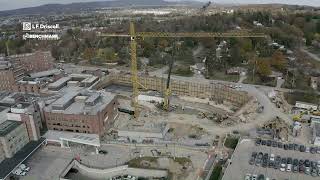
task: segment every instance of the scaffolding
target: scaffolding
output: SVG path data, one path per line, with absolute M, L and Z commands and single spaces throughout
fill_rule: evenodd
M 172 93 L 173 95 L 182 96 L 187 96 L 199 98 L 208 98 L 212 100 L 221 101 L 226 101 L 230 102 L 236 106 L 240 107 L 247 103 L 250 98 L 247 92 L 235 90 L 225 85 L 221 84 L 214 84 L 198 83 L 186 81 L 178 80 L 171 80 L 170 84 Z M 152 90 L 162 92 L 164 92 L 166 85 L 166 79 L 161 77 L 139 76 L 138 80 L 139 84 L 139 88 L 141 91 L 146 90 Z M 95 88 L 101 89 L 109 85 L 114 84 L 120 85 L 131 86 L 132 84 L 132 79 L 130 74 L 127 75 L 114 74 L 110 75 Z

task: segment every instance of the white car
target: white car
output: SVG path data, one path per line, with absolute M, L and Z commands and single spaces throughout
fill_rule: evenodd
M 23 170 L 26 172 L 29 172 L 30 168 L 31 167 L 27 167 Z
M 288 163 L 286 171 L 289 172 L 293 171 L 292 170 L 292 166 L 293 165 L 289 164 Z
M 272 154 L 270 156 L 270 161 L 275 161 L 275 156 L 276 155 Z
M 320 159 L 317 163 L 317 166 L 320 170 Z
M 251 180 L 251 174 L 248 173 L 247 175 L 246 173 L 245 180 Z
M 255 173 L 253 176 L 252 174 L 251 180 L 257 180 L 257 175 Z
M 19 168 L 22 170 L 24 170 L 27 166 L 24 164 L 20 164 Z
M 310 148 L 308 147 L 306 147 L 305 152 L 308 153 L 310 152 Z
M 13 174 L 18 175 L 22 172 L 20 168 L 17 168 L 13 173 Z

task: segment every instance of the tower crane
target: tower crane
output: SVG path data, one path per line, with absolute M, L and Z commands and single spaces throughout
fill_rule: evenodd
M 131 75 L 133 91 L 132 101 L 132 105 L 134 108 L 134 118 L 138 118 L 140 110 L 138 102 L 139 88 L 140 83 L 139 83 L 138 79 L 137 56 L 137 38 L 143 38 L 141 39 L 148 38 L 218 38 L 222 37 L 227 38 L 245 38 L 249 37 L 258 38 L 266 38 L 266 35 L 261 33 L 255 33 L 239 31 L 237 32 L 227 32 L 223 33 L 219 32 L 136 32 L 134 23 L 130 21 L 129 34 L 104 33 L 100 33 L 99 36 L 104 37 L 126 37 L 130 38 L 131 60 Z M 170 83 L 165 92 L 165 96 L 164 107 L 169 107 L 169 103 L 168 99 L 170 94 Z
M 6 46 L 7 56 L 10 56 L 9 41 L 8 39 L 5 43 Z

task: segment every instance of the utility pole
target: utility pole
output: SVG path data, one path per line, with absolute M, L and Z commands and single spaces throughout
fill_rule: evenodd
M 254 55 L 254 61 L 253 74 L 253 84 L 255 81 L 255 75 L 257 63 L 257 56 L 259 56 L 259 52 L 257 50 L 256 53 Z

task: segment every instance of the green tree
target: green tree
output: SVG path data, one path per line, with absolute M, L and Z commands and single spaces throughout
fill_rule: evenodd
M 272 66 L 281 71 L 283 71 L 284 70 L 287 63 L 285 58 L 281 51 L 277 50 L 279 51 L 275 51 L 272 57 L 271 64 Z
M 264 78 L 268 76 L 272 73 L 270 65 L 269 60 L 264 58 L 262 58 L 258 60 L 257 63 L 257 72 L 260 76 L 264 77 Z
M 118 60 L 118 54 L 116 53 L 115 52 L 113 48 L 106 48 L 102 49 L 99 49 L 97 54 L 98 58 L 105 61 L 106 62 L 114 62 Z
M 93 57 L 94 58 L 96 55 L 96 53 L 94 49 L 92 48 L 87 48 L 84 50 L 83 57 L 85 59 L 91 61 Z

